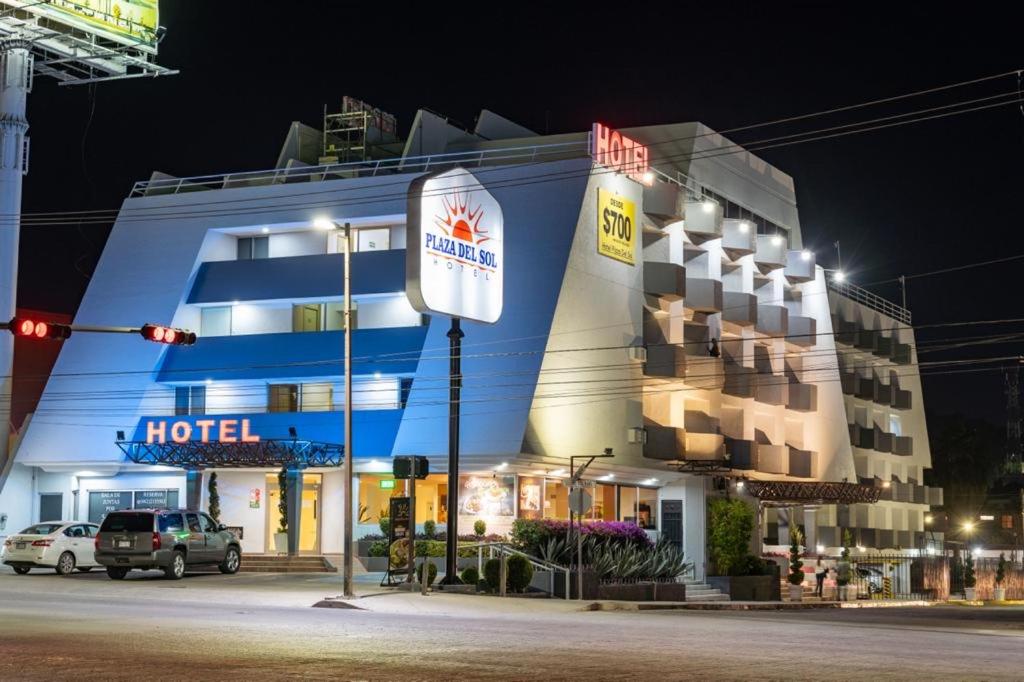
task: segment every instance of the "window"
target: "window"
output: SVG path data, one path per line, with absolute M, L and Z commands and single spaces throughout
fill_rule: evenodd
M 1003 529 L 1012 530 L 1014 526 L 1013 521 L 1013 516 L 1009 514 L 1003 514 L 1001 517 L 1001 528 Z
M 293 332 L 308 332 L 321 331 L 322 307 L 320 304 L 293 305 Z
M 205 307 L 201 309 L 200 330 L 200 335 L 208 337 L 217 336 L 227 336 L 231 335 L 232 310 L 231 306 L 219 306 L 217 307 Z
M 197 515 L 193 513 L 186 514 L 186 518 L 188 526 L 190 532 L 194 533 L 198 533 L 202 532 Z
M 399 379 L 400 385 L 400 407 L 405 410 L 411 393 L 413 382 L 413 377 L 403 377 Z
M 896 415 L 889 415 L 889 432 L 896 436 L 902 436 L 900 417 Z
M 272 384 L 268 386 L 268 412 L 297 412 L 299 403 L 299 386 L 296 384 Z
M 304 412 L 315 412 L 330 411 L 333 406 L 333 385 L 329 383 L 308 383 L 299 386 L 299 411 Z
M 171 514 L 166 514 L 159 517 L 159 529 L 161 533 L 167 533 L 180 532 L 184 529 L 184 525 L 181 513 L 173 513 Z
M 206 514 L 200 514 L 200 521 L 202 529 L 204 533 L 214 533 L 218 532 L 218 524 Z
M 619 520 L 625 522 L 630 522 L 639 525 L 637 521 L 637 488 L 633 487 L 619 486 Z
M 265 259 L 269 257 L 269 237 L 263 236 L 261 237 L 250 237 L 238 238 L 237 243 L 237 260 Z
M 175 388 L 175 416 L 194 415 L 202 415 L 206 414 L 206 385 L 199 385 L 197 386 L 180 386 Z
M 390 247 L 390 231 L 388 227 L 383 228 L 367 229 L 357 230 L 354 237 L 356 244 L 356 250 L 361 251 L 371 251 L 388 250 Z
M 326 302 L 328 303 L 300 304 L 293 306 L 293 332 L 333 331 L 344 330 L 344 304 L 340 302 Z M 358 307 L 357 302 L 352 302 L 351 315 L 353 330 L 358 327 L 357 319 Z
M 565 484 L 560 479 L 546 479 L 544 487 L 543 518 L 562 519 L 567 519 L 569 514 L 568 505 L 568 490 Z

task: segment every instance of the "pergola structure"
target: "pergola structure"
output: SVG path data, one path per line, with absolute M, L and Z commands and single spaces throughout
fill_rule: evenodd
M 255 442 L 239 442 L 227 443 L 218 441 L 208 442 L 196 441 L 152 443 L 144 441 L 118 441 L 117 445 L 132 463 L 162 465 L 191 469 L 214 468 L 277 468 L 338 467 L 342 465 L 344 457 L 344 445 L 297 439 L 262 439 Z
M 745 484 L 750 494 L 763 505 L 772 506 L 821 505 L 830 504 L 870 504 L 878 501 L 881 490 L 875 486 L 848 482 L 807 482 L 747 480 Z

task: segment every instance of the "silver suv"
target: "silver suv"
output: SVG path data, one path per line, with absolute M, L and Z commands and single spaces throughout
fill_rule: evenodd
M 222 525 L 203 512 L 187 510 L 134 509 L 112 512 L 103 521 L 95 539 L 95 561 L 105 567 L 109 577 L 116 580 L 123 579 L 130 570 L 162 569 L 167 579 L 179 579 L 183 577 L 187 567 L 202 565 L 216 565 L 223 574 L 237 574 L 241 564 L 241 552 L 238 539 Z

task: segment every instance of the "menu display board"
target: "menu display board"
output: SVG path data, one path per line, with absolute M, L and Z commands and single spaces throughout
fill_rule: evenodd
M 519 490 L 518 499 L 519 517 L 527 519 L 538 519 L 542 517 L 543 489 L 543 478 L 532 476 L 521 476 L 519 479 Z
M 495 475 L 493 476 L 460 476 L 459 511 L 460 515 L 475 516 L 506 516 L 510 517 L 515 515 L 515 475 Z

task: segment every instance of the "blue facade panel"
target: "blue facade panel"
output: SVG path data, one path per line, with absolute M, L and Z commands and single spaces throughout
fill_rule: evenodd
M 157 377 L 158 382 L 199 382 L 209 379 L 218 381 L 339 376 L 343 374 L 343 331 L 245 335 L 201 338 L 191 347 L 169 347 Z M 413 327 L 355 330 L 352 337 L 353 353 L 353 375 L 386 374 L 411 374 L 416 370 L 428 327 Z
M 344 270 L 343 253 L 273 258 L 207 262 L 200 266 L 187 302 L 191 304 L 218 303 L 237 301 L 334 297 L 343 295 Z M 351 285 L 353 295 L 402 292 L 405 288 L 405 249 L 352 253 L 353 275 Z
M 240 421 L 244 419 L 249 420 L 249 434 L 258 436 L 262 439 L 289 439 L 289 427 L 295 427 L 298 439 L 339 444 L 344 444 L 343 411 L 330 412 L 258 413 L 176 416 L 153 416 L 140 418 L 132 440 L 143 441 L 147 439 L 147 430 L 150 423 L 157 429 L 162 423 L 168 441 L 172 424 L 176 422 L 187 422 L 192 428 L 194 441 L 200 439 L 200 430 L 196 425 L 196 420 L 211 420 L 216 423 L 209 428 L 209 440 L 216 440 L 220 422 L 227 420 L 235 420 L 234 434 L 237 438 Z M 389 410 L 356 410 L 353 414 L 353 437 L 356 457 L 374 457 L 389 458 L 403 413 L 401 409 Z

